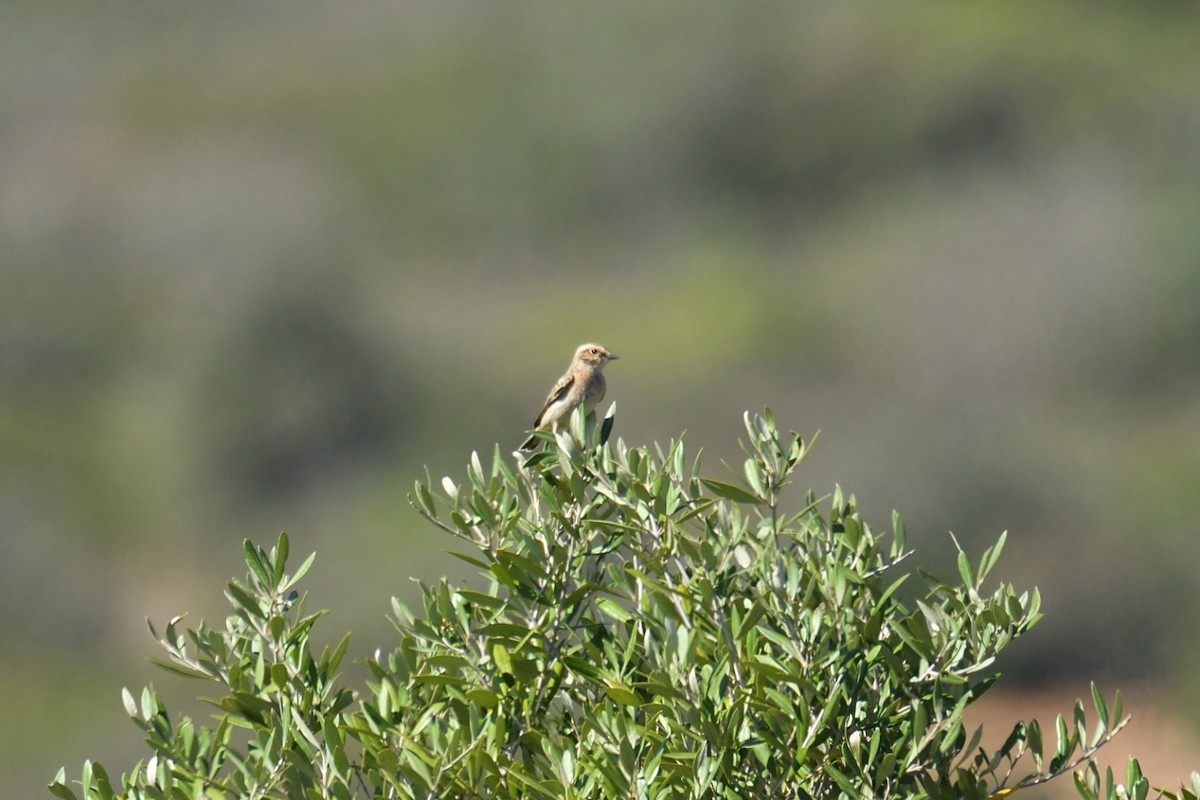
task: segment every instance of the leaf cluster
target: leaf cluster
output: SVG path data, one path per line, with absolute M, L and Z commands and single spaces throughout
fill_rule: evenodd
M 184 718 L 174 725 L 151 688 L 124 702 L 154 754 L 114 785 L 99 764 L 86 763 L 80 783 L 85 798 L 632 798 L 996 798 L 1071 772 L 1084 798 L 1146 797 L 1150 788 L 1133 761 L 1124 786 L 1098 773 L 1091 756 L 1125 724 L 1119 693 L 1111 707 L 1092 686 L 1096 720 L 1090 729 L 1080 702 L 1069 720 L 1059 716 L 1050 748 L 1037 721 L 1019 722 L 998 751 L 981 748 L 982 730 L 965 727 L 964 711 L 995 683 L 995 656 L 1040 619 L 1038 594 L 988 582 L 1005 537 L 974 560 L 960 549 L 956 582 L 901 569 L 911 552 L 898 514 L 887 534 L 875 533 L 861 517 L 853 494 L 808 495 L 789 509 L 784 492 L 811 448 L 799 435 L 780 433 L 769 413 L 746 417 L 745 459 L 729 481 L 705 476 L 679 440 L 654 450 L 604 442 L 608 426 L 589 426 L 580 412 L 537 453 L 512 462 L 496 450 L 487 466 L 473 453 L 464 480 L 418 481 L 411 500 L 421 513 L 460 543 L 455 555 L 479 569 L 484 581 L 477 586 L 422 585 L 420 614 L 392 601 L 399 644 L 367 661 L 372 679 L 358 694 L 340 685 L 336 672 L 348 640 L 317 655 L 308 642 L 314 621 L 293 587 L 313 559 L 288 576 L 286 535 L 268 552 L 246 543 L 247 581 L 229 583 L 230 615 L 223 630 L 165 628 L 166 668 L 219 687 L 215 727 Z M 50 790 L 65 800 L 77 797 L 60 773 Z

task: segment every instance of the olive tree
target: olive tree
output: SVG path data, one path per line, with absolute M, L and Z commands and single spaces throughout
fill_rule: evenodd
M 1126 722 L 1119 693 L 1109 704 L 1092 685 L 1089 723 L 1082 701 L 1045 732 L 1036 721 L 1018 721 L 997 751 L 980 747 L 982 731 L 965 725 L 964 712 L 996 682 L 995 657 L 1040 619 L 1039 594 L 990 580 L 1005 538 L 975 558 L 957 549 L 957 576 L 948 582 L 909 568 L 912 553 L 898 514 L 885 534 L 872 530 L 846 492 L 797 494 L 790 486 L 812 443 L 779 431 L 770 412 L 746 417 L 745 460 L 732 476 L 710 477 L 677 441 L 653 449 L 608 442 L 612 411 L 598 427 L 576 413 L 569 428 L 537 435 L 543 444 L 533 455 L 472 455 L 463 477 L 417 482 L 411 499 L 416 508 L 457 543 L 455 555 L 479 570 L 480 579 L 461 586 L 444 579 L 422 587 L 419 612 L 391 601 L 400 641 L 375 651 L 367 686 L 347 687 L 338 672 L 348 641 L 316 651 L 309 638 L 323 612 L 308 613 L 297 586 L 313 556 L 290 572 L 287 536 L 269 549 L 245 543 L 248 575 L 226 587 L 233 612 L 220 627 L 165 625 L 163 667 L 207 683 L 217 712 L 211 722 L 172 717 L 152 689 L 123 693 L 127 713 L 146 736 L 149 755 L 117 780 L 91 761 L 70 786 L 61 771 L 49 789 L 60 798 L 547 798 L 995 798 L 1068 774 L 1084 798 L 1146 797 L 1152 790 L 1133 760 L 1121 784 L 1096 768 L 1091 758 Z M 1156 796 L 1197 798 L 1195 785 Z

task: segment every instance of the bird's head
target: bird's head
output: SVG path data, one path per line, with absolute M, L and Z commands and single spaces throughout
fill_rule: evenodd
M 588 364 L 597 367 L 601 367 L 609 361 L 613 360 L 617 360 L 620 356 L 610 352 L 604 347 L 598 344 L 590 343 L 579 346 L 574 357 L 576 361 Z

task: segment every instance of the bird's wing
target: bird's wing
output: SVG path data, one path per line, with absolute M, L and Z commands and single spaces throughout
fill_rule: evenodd
M 569 372 L 561 377 L 551 390 L 545 402 L 534 423 L 534 429 L 538 428 L 543 423 L 543 418 L 548 408 L 553 404 L 565 397 L 575 382 L 575 375 Z

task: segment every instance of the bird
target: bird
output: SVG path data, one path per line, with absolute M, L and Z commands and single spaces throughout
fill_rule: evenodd
M 602 370 L 609 361 L 618 360 L 618 356 L 599 344 L 587 343 L 578 347 L 567 370 L 554 385 L 534 423 L 533 430 L 538 431 L 553 430 L 569 422 L 571 414 L 576 407 L 583 406 L 585 415 L 592 415 L 595 408 L 604 397 L 606 390 L 606 381 Z M 531 435 L 521 446 L 521 450 L 532 450 L 537 443 L 537 437 Z

